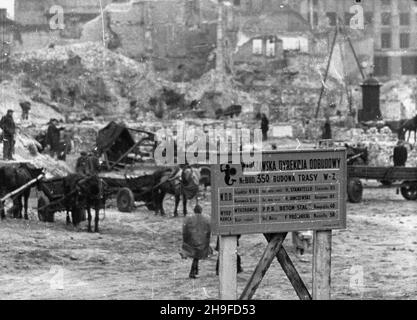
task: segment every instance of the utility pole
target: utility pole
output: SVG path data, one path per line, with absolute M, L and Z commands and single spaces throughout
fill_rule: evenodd
M 218 12 L 217 35 L 217 39 L 216 62 L 216 79 L 215 84 L 216 88 L 224 82 L 225 71 L 224 56 L 224 13 L 225 9 L 224 7 L 223 0 L 218 0 Z
M 314 13 L 313 0 L 308 0 L 309 10 L 310 23 L 311 29 L 314 29 Z

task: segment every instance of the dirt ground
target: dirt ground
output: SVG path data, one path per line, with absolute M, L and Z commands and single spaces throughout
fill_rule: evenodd
M 85 224 L 76 229 L 65 224 L 65 214 L 57 214 L 55 223 L 46 224 L 39 222 L 33 208 L 29 222 L 8 219 L 0 223 L 0 299 L 218 299 L 218 279 L 215 274 L 216 253 L 200 264 L 200 279 L 190 280 L 188 276 L 191 261 L 180 259 L 182 218 L 163 217 L 155 216 L 144 208 L 138 208 L 134 213 L 121 213 L 110 207 L 105 213 L 105 219 L 101 223 L 101 232 L 97 234 L 87 233 Z M 333 232 L 332 273 L 332 299 L 417 299 L 417 203 L 406 201 L 392 189 L 365 189 L 363 204 L 348 204 L 348 229 Z M 255 295 L 255 299 L 298 299 L 278 263 L 274 261 Z M 244 272 L 238 275 L 238 291 L 242 290 L 263 251 L 266 244 L 262 235 L 247 235 L 242 237 L 239 250 L 242 257 Z M 311 249 L 302 257 L 296 257 L 289 236 L 284 245 L 310 291 L 311 289 Z M 167 212 L 173 213 L 173 200 L 168 198 L 165 205 Z M 210 205 L 208 198 L 203 203 L 205 212 L 209 215 Z M 213 236 L 212 243 L 214 249 L 216 240 Z M 194 202 L 189 205 L 190 212 Z

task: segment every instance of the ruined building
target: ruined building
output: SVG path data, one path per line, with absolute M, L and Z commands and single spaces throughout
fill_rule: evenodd
M 372 36 L 374 43 L 374 74 L 384 80 L 394 77 L 413 75 L 417 75 L 417 2 L 413 0 L 383 0 L 363 1 L 360 3 L 350 0 L 339 0 L 335 1 L 331 0 L 307 0 L 302 3 L 300 11 L 303 16 L 308 17 L 313 16 L 313 26 L 316 27 L 320 25 L 320 12 L 324 12 L 331 27 L 335 27 L 338 16 L 349 29 L 351 19 L 353 15 L 349 9 L 354 5 L 361 5 L 364 12 L 364 19 L 365 27 L 363 32 Z
M 84 26 L 81 39 L 85 41 L 103 41 L 103 24 L 105 28 L 104 35 L 113 49 L 117 49 L 126 55 L 137 60 L 152 59 L 156 70 L 174 70 L 174 78 L 180 81 L 198 77 L 208 70 L 207 59 L 214 49 L 216 42 L 216 15 L 211 13 L 215 9 L 215 5 L 208 3 L 196 0 L 134 0 L 129 2 L 113 3 L 107 6 L 104 11 L 104 24 L 100 15 Z
M 112 0 L 15 0 L 15 21 L 20 25 L 20 29 L 22 36 L 21 43 L 15 44 L 15 50 L 27 50 L 43 48 L 47 47 L 52 44 L 63 44 L 79 41 L 83 24 L 99 15 L 101 11 L 100 1 L 103 7 L 112 2 Z
M 18 26 L 15 22 L 7 17 L 7 10 L 3 8 L 0 8 L 0 63 L 3 63 L 7 61 L 13 49 L 13 45 L 15 41 L 21 42 L 21 37 Z

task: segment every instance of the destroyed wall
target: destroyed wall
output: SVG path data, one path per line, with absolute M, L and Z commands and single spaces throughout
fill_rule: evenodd
M 388 120 L 395 120 L 410 119 L 416 115 L 417 115 L 417 79 L 414 77 L 403 77 L 397 80 L 392 80 L 382 84 L 381 91 L 381 111 L 383 119 Z
M 5 9 L 0 9 L 0 63 L 4 63 L 8 58 L 10 56 L 13 40 L 13 31 L 12 29 L 14 25 L 12 21 L 11 20 L 7 18 L 7 10 Z M 1 78 L 0 81 L 1 83 Z
M 284 57 L 283 42 L 275 36 L 258 36 L 251 39 L 242 45 L 238 47 L 237 51 L 233 57 L 235 63 L 251 63 L 262 66 L 266 69 L 274 66 L 271 63 L 276 62 L 278 63 L 283 61 Z
M 296 12 L 286 6 L 279 6 L 269 11 L 266 1 L 256 12 L 260 12 L 261 16 L 256 16 L 251 12 L 246 12 L 240 21 L 240 27 L 235 58 L 235 78 L 239 87 L 246 91 L 257 101 L 254 111 L 267 110 L 272 121 L 279 122 L 287 122 L 291 120 L 300 122 L 314 117 L 330 49 L 326 41 L 322 42 L 325 48 L 316 55 L 314 42 L 320 43 L 320 39 L 316 39 L 312 33 L 308 22 Z M 277 63 L 274 67 L 263 70 L 251 63 L 240 63 L 239 51 L 241 46 L 247 46 L 251 38 L 272 36 L 276 36 L 280 41 L 280 49 L 276 52 L 283 55 L 283 63 Z M 330 75 L 328 80 L 319 115 L 322 117 L 325 107 L 334 102 L 342 109 L 347 107 L 346 99 L 342 83 L 335 76 Z M 257 56 L 252 46 L 252 60 L 256 62 Z
M 15 43 L 15 51 L 35 50 L 47 47 L 52 44 L 56 45 L 60 45 L 78 42 L 81 35 L 81 25 L 97 16 L 100 12 L 100 2 L 95 0 L 78 1 L 68 0 L 15 0 L 15 20 L 20 26 L 20 31 L 22 35 L 20 43 Z M 50 9 L 57 6 L 63 8 L 63 19 L 64 27 L 55 27 L 51 28 L 50 21 L 57 22 L 56 16 L 58 12 Z M 103 5 L 111 4 L 111 0 L 101 0 Z
M 126 55 L 139 61 L 149 59 L 153 60 L 155 69 L 161 71 L 174 70 L 172 78 L 182 81 L 200 77 L 207 69 L 207 60 L 216 43 L 216 21 L 201 20 L 199 1 L 179 0 L 161 0 L 159 1 L 138 1 L 127 3 L 115 3 L 106 7 L 105 11 L 109 18 L 105 23 L 106 34 L 111 30 L 120 40 L 119 51 Z M 86 24 L 82 33 L 82 41 L 102 41 L 102 21 L 100 16 Z

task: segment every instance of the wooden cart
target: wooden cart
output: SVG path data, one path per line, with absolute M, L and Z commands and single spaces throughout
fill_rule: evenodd
M 38 217 L 40 221 L 47 222 L 54 222 L 54 216 L 56 212 L 66 211 L 65 201 L 73 195 L 73 192 L 65 195 L 64 188 L 64 178 L 60 177 L 56 177 L 58 178 L 46 179 L 39 182 L 38 187 L 39 194 L 38 197 Z M 79 210 L 83 222 L 86 218 L 85 209 L 84 205 L 76 208 L 76 210 Z
M 348 166 L 348 183 L 347 188 L 348 196 L 348 200 L 353 203 L 358 203 L 362 201 L 363 187 L 362 183 L 360 179 L 384 181 L 383 185 L 376 187 L 379 188 L 392 188 L 394 187 L 399 188 L 402 195 L 406 200 L 417 200 L 417 167 L 382 167 L 358 166 Z

